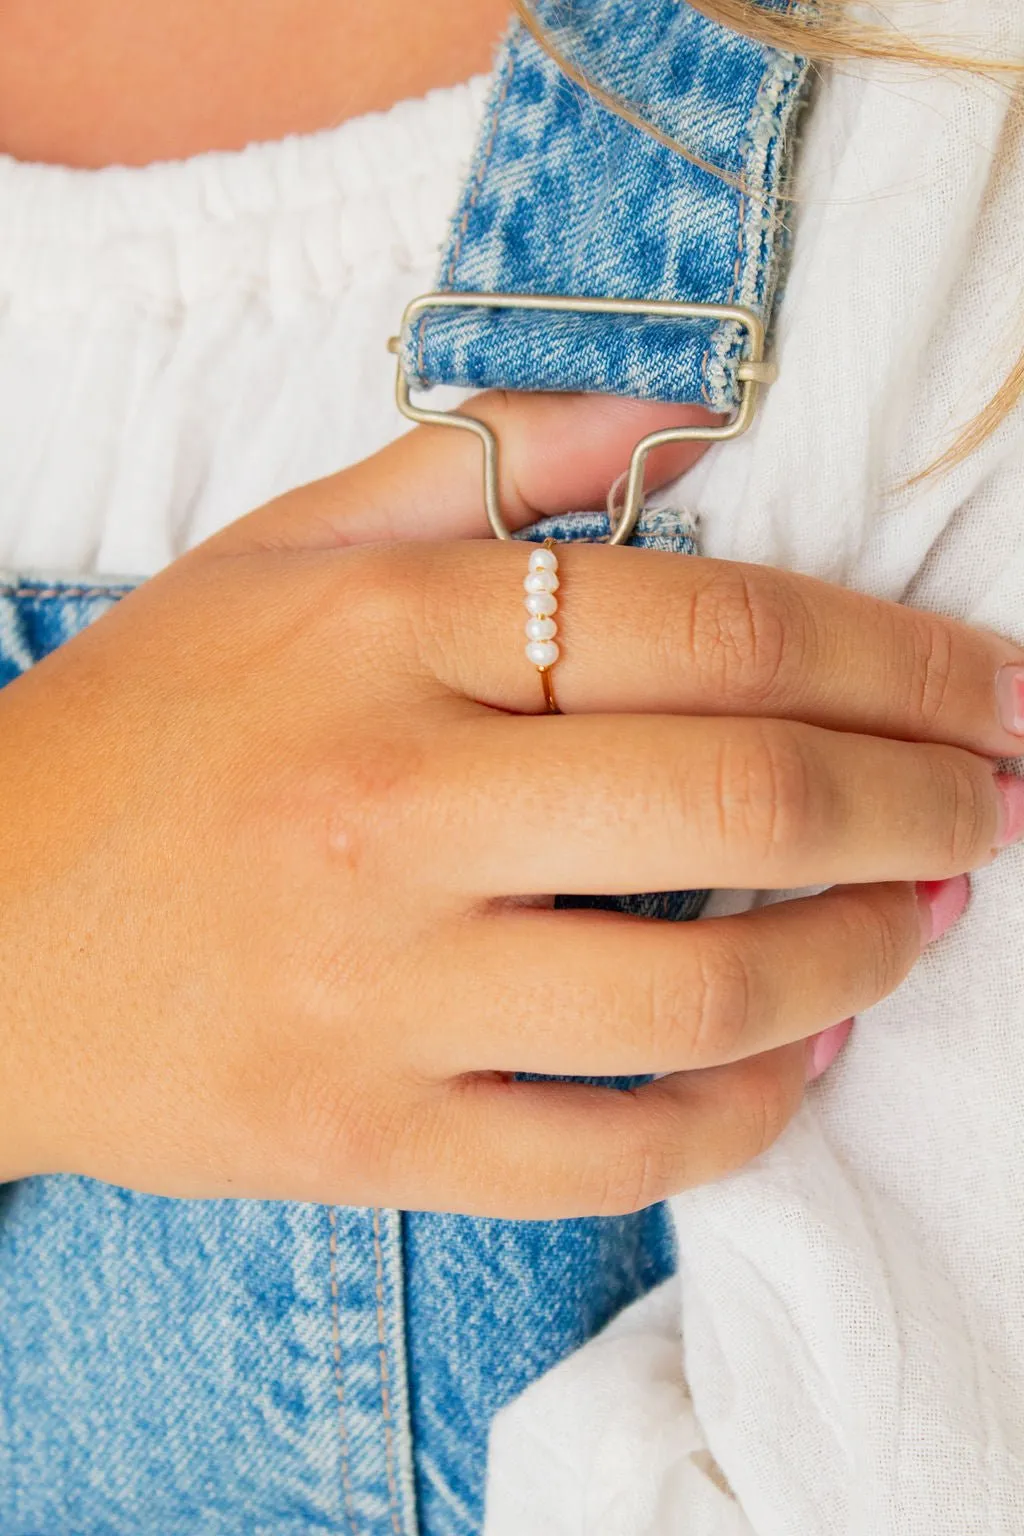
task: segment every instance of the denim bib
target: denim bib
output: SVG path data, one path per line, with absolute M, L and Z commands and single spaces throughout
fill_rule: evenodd
M 663 1207 L 619 1219 L 528 1223 L 259 1201 L 171 1201 L 72 1177 L 44 1177 L 0 1187 L 0 1533 L 9 1536 L 474 1536 L 482 1527 L 487 1430 L 496 1411 L 674 1268 L 673 1242 Z M 676 0 L 579 0 L 570 10 L 547 0 L 537 8 L 559 48 L 597 89 L 598 98 L 572 85 L 523 27 L 514 26 L 498 62 L 489 110 L 442 262 L 438 290 L 449 298 L 411 311 L 400 338 L 401 393 L 414 413 L 413 394 L 439 383 L 524 389 L 584 389 L 704 404 L 728 415 L 722 435 L 744 425 L 766 372 L 760 350 L 786 245 L 779 203 L 806 73 L 801 63 L 731 35 Z M 9 681 L 107 611 L 132 583 L 0 578 L 0 684 Z M 696 547 L 685 515 L 639 507 L 632 541 L 692 555 Z M 599 512 L 551 520 L 524 537 L 610 538 L 611 520 Z M 699 892 L 626 899 L 645 916 L 696 916 Z M 502 295 L 598 301 L 598 308 L 503 304 Z M 633 128 L 601 101 L 627 100 L 653 131 Z M 677 154 L 674 142 L 724 173 L 724 180 Z

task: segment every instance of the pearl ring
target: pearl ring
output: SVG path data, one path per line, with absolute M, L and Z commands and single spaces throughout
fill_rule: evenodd
M 524 581 L 526 595 L 524 603 L 528 616 L 525 627 L 526 640 L 525 653 L 528 661 L 537 668 L 541 676 L 548 713 L 561 713 L 554 696 L 550 670 L 559 659 L 560 649 L 556 640 L 557 626 L 554 616 L 558 607 L 556 593 L 559 587 L 558 562 L 554 549 L 554 540 L 547 538 L 541 546 L 530 553 L 528 572 Z

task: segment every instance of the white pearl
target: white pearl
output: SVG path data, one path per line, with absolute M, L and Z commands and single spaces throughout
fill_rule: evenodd
M 524 626 L 527 639 L 533 641 L 543 641 L 553 639 L 557 632 L 557 626 L 554 620 L 548 617 L 529 618 Z
M 544 669 L 549 668 L 557 661 L 559 654 L 559 647 L 553 640 L 533 641 L 527 644 L 525 648 L 527 658 L 534 666 Z
M 537 548 L 530 554 L 529 565 L 530 570 L 548 569 L 553 570 L 557 569 L 557 558 L 553 550 L 542 548 Z
M 538 617 L 553 615 L 557 610 L 558 605 L 557 600 L 553 594 L 548 592 L 529 593 L 523 601 L 527 611 L 531 616 Z
M 555 572 L 547 569 L 540 569 L 528 573 L 524 580 L 524 587 L 527 592 L 557 591 L 559 585 L 559 579 Z

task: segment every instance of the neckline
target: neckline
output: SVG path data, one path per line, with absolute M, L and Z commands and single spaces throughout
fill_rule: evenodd
M 42 235 L 55 230 L 76 244 L 166 229 L 168 222 L 206 224 L 235 219 L 244 214 L 297 213 L 329 202 L 399 192 L 410 183 L 434 180 L 464 163 L 488 90 L 488 76 L 476 76 L 460 85 L 442 88 L 318 132 L 254 143 L 241 150 L 205 152 L 183 160 L 155 162 L 143 167 L 72 168 L 0 156 L 0 196 L 5 218 Z

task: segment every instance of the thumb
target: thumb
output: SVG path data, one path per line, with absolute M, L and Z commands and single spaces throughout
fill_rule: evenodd
M 480 537 L 489 534 L 483 499 L 483 459 L 480 441 L 469 432 L 422 425 L 349 469 L 286 494 L 231 526 L 209 543 L 219 550 L 264 547 L 315 549 L 378 541 Z M 508 527 L 523 527 L 537 518 L 569 510 L 603 507 L 610 485 L 627 466 L 635 444 L 646 434 L 669 427 L 713 425 L 721 418 L 698 406 L 661 404 L 605 396 L 487 393 L 473 398 L 461 412 L 488 423 L 499 441 L 499 496 Z M 680 475 L 701 456 L 707 444 L 683 441 L 651 452 L 645 481 L 650 488 Z

